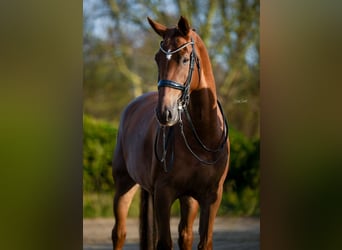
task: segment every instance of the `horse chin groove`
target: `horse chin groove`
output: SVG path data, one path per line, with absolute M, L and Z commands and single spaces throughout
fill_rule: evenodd
M 176 120 L 164 121 L 159 120 L 157 116 L 157 119 L 160 125 L 162 126 L 169 127 L 173 126 L 179 122 L 179 119 Z
M 159 117 L 161 116 L 156 115 L 157 120 L 160 125 L 162 126 L 169 127 L 173 126 L 179 122 L 179 119 L 178 114 L 174 119 L 168 120 L 166 120 Z
M 173 121 L 169 121 L 165 124 L 162 125 L 165 126 L 169 127 L 173 126 L 178 123 L 179 120 L 178 119 Z
M 161 126 L 169 127 L 173 126 L 178 123 L 180 118 L 179 115 L 179 114 L 175 108 L 169 109 L 167 111 L 161 112 L 159 108 L 156 108 L 155 112 L 155 116 L 158 122 Z

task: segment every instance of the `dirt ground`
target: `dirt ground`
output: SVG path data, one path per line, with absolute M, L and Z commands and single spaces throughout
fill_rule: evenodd
M 259 218 L 240 218 L 219 217 L 215 219 L 214 234 L 214 250 L 256 250 L 260 249 L 259 245 L 260 227 L 260 222 Z M 83 222 L 83 250 L 112 250 L 111 239 L 110 237 L 112 228 L 114 223 L 114 219 L 85 219 Z M 139 223 L 138 219 L 128 219 L 127 224 L 127 234 L 126 243 L 124 249 L 127 250 L 135 250 L 139 249 L 138 243 L 139 239 L 138 231 L 139 229 Z M 177 239 L 177 228 L 179 220 L 178 218 L 171 218 L 171 227 L 172 237 L 174 244 L 174 249 L 178 250 Z M 194 229 L 195 241 L 194 239 L 193 249 L 197 249 L 197 245 L 199 241 L 197 232 L 198 230 L 198 218 L 195 222 Z

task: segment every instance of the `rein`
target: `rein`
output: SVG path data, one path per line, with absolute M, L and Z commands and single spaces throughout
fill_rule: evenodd
M 172 168 L 174 159 L 174 142 L 173 140 L 172 146 L 170 163 L 169 164 L 170 168 L 168 170 L 166 159 L 168 149 L 169 145 L 170 138 L 174 139 L 173 135 L 174 133 L 174 127 L 169 127 L 169 129 L 166 136 L 166 130 L 165 126 L 162 126 L 158 128 L 158 132 L 157 132 L 154 145 L 155 155 L 158 161 L 162 162 L 163 164 L 164 171 L 167 172 Z M 157 144 L 159 140 L 161 131 L 162 129 L 163 149 L 162 155 L 160 158 L 157 152 Z
M 191 127 L 191 129 L 196 139 L 199 144 L 205 151 L 213 153 L 221 153 L 224 148 L 225 144 L 227 143 L 227 139 L 229 134 L 229 128 L 227 120 L 223 112 L 222 106 L 221 105 L 219 101 L 217 101 L 222 117 L 224 121 L 224 130 L 221 138 L 223 138 L 222 142 L 219 147 L 215 149 L 211 149 L 206 146 L 201 140 L 198 135 L 194 126 L 187 108 L 185 110 L 186 117 Z M 220 158 L 221 154 L 214 160 L 212 161 L 208 161 L 200 158 L 192 149 L 189 144 L 184 132 L 183 127 L 183 122 L 181 118 L 181 113 L 180 116 L 180 120 L 179 122 L 182 136 L 184 140 L 185 144 L 188 149 L 197 160 L 204 164 L 209 165 L 213 165 L 217 163 Z
M 193 39 L 191 37 L 191 41 L 186 43 L 182 45 L 178 48 L 172 51 L 169 49 L 167 52 L 162 46 L 162 41 L 160 44 L 160 49 L 166 56 L 167 60 L 171 60 L 172 54 L 176 53 L 190 44 L 192 47 L 192 51 L 190 55 L 190 63 L 188 76 L 184 84 L 181 84 L 171 80 L 160 80 L 158 83 L 158 89 L 161 87 L 168 87 L 183 91 L 179 100 L 179 104 L 178 108 L 179 112 L 179 124 L 182 136 L 184 140 L 186 146 L 192 155 L 200 162 L 206 165 L 212 165 L 216 164 L 219 160 L 222 154 L 220 154 L 224 148 L 224 147 L 227 142 L 229 132 L 228 123 L 223 111 L 222 107 L 219 101 L 217 101 L 224 123 L 224 130 L 221 138 L 222 142 L 218 148 L 214 149 L 209 148 L 203 143 L 198 134 L 195 128 L 190 115 L 187 107 L 189 102 L 189 91 L 193 73 L 195 62 L 196 59 L 196 62 L 198 70 L 198 74 L 200 75 L 200 65 L 195 51 Z M 169 146 L 170 139 L 174 134 L 174 126 L 170 127 L 166 136 L 165 126 L 159 126 L 155 139 L 155 153 L 157 160 L 163 163 L 164 171 L 167 172 L 171 169 L 174 161 L 174 146 L 173 144 L 169 166 L 170 165 L 168 170 L 166 159 L 167 153 Z M 216 159 L 212 161 L 208 161 L 203 159 L 194 152 L 192 148 L 191 148 L 185 135 L 183 127 L 182 114 L 183 110 L 189 123 L 194 136 L 199 144 L 205 151 L 213 153 L 218 153 L 219 155 Z M 163 134 L 163 147 L 162 158 L 158 154 L 157 145 L 160 138 L 161 129 Z M 173 142 L 174 145 L 174 139 Z

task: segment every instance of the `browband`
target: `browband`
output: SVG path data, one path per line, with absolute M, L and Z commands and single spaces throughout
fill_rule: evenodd
M 172 56 L 172 54 L 176 53 L 185 47 L 191 44 L 192 45 L 195 43 L 192 41 L 186 43 L 182 45 L 178 48 L 172 51 L 169 49 L 168 51 L 164 50 L 162 46 L 163 42 L 164 41 L 161 41 L 160 46 L 160 50 L 165 54 L 166 54 L 167 61 L 168 60 L 170 60 Z

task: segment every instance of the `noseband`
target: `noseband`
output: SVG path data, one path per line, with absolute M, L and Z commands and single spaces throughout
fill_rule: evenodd
M 163 43 L 162 41 L 160 44 L 160 51 L 162 51 L 166 56 L 167 60 L 171 59 L 172 55 L 178 52 L 182 49 L 189 45 L 193 46 L 192 47 L 192 51 L 190 55 L 190 63 L 188 76 L 184 84 L 181 84 L 171 80 L 159 80 L 158 85 L 158 89 L 161 87 L 168 87 L 182 91 L 182 95 L 179 101 L 179 109 L 183 109 L 184 108 L 188 105 L 189 99 L 189 91 L 192 78 L 192 76 L 194 69 L 195 59 L 198 69 L 198 73 L 200 73 L 200 66 L 199 61 L 196 54 L 194 46 L 194 42 L 192 38 L 191 37 L 191 41 L 184 44 L 172 51 L 170 49 L 167 51 L 162 47 Z

